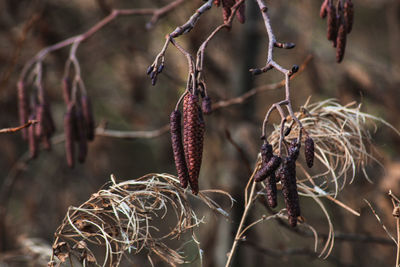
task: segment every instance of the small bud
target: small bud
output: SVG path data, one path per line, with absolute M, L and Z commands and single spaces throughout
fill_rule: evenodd
M 153 65 L 150 65 L 147 69 L 146 73 L 148 74 L 146 75 L 150 75 L 153 71 L 154 68 Z
M 157 72 L 158 74 L 162 72 L 164 68 L 164 64 L 162 62 L 161 65 L 157 68 Z
M 252 74 L 253 75 L 258 75 L 262 73 L 262 70 L 258 68 L 254 69 L 250 69 L 250 71 Z
M 295 47 L 296 45 L 293 43 L 289 43 L 291 42 L 285 43 L 275 42 L 274 45 L 275 47 L 285 49 L 291 49 Z
M 153 87 L 154 85 L 155 87 L 157 80 L 157 76 L 153 77 L 155 78 L 152 78 L 151 82 Z
M 296 73 L 297 71 L 298 73 L 299 67 L 298 65 L 293 65 L 292 69 L 291 70 L 292 74 Z

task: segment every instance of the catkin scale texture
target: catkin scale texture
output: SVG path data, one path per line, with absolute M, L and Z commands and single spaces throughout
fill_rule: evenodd
M 337 34 L 337 39 L 336 44 L 337 42 L 336 55 L 336 60 L 339 64 L 342 61 L 345 53 L 347 29 L 346 31 L 346 25 L 342 22 L 339 27 L 338 36 Z
M 328 40 L 336 42 L 337 32 L 337 24 L 336 9 L 332 3 L 332 2 L 333 1 L 329 0 L 327 7 L 327 23 L 328 27 L 327 34 L 327 38 Z
M 237 18 L 240 23 L 244 24 L 246 19 L 245 14 L 245 2 L 243 2 L 239 7 L 236 13 Z M 238 1 L 239 0 L 235 1 L 238 2 Z
M 81 104 L 84 121 L 86 128 L 87 139 L 91 141 L 94 140 L 95 136 L 95 126 L 94 119 L 91 102 L 90 98 L 86 95 L 82 95 L 81 98 Z
M 186 163 L 184 151 L 182 142 L 181 123 L 181 114 L 179 110 L 176 110 L 171 113 L 170 118 L 170 123 L 171 139 L 173 151 L 174 156 L 175 164 L 180 182 L 181 186 L 186 189 L 189 179 L 189 175 Z
M 307 137 L 305 141 L 305 157 L 307 166 L 310 168 L 313 166 L 314 162 L 314 155 L 315 151 L 314 142 L 312 138 L 311 137 Z
M 78 143 L 79 152 L 78 153 L 78 160 L 81 164 L 85 161 L 88 149 L 87 146 L 87 136 L 86 129 L 85 120 L 82 109 L 80 108 L 76 108 L 76 117 L 75 115 L 76 120 L 76 124 Z
M 184 117 L 186 116 L 186 121 L 184 124 L 184 148 L 188 149 L 185 152 L 186 157 L 186 161 L 189 173 L 189 182 L 192 189 L 193 194 L 197 194 L 199 190 L 198 184 L 198 180 L 199 174 L 202 158 L 203 140 L 204 128 L 204 122 L 202 118 L 201 110 L 198 105 L 198 99 L 197 95 L 188 94 L 188 98 L 185 112 Z
M 19 121 L 21 125 L 27 123 L 28 119 L 29 108 L 26 89 L 23 82 L 18 82 L 17 86 L 18 94 L 18 103 Z M 21 130 L 22 135 L 24 140 L 28 140 L 28 129 L 25 128 Z
M 267 163 L 263 165 L 261 169 L 255 174 L 254 179 L 257 182 L 263 181 L 264 180 L 273 173 L 274 173 L 281 163 L 281 158 L 277 156 L 274 155 Z
M 69 105 L 66 113 L 64 116 L 64 124 L 65 144 L 65 148 L 67 163 L 70 168 L 74 168 L 74 156 L 75 158 L 74 151 L 74 133 L 75 123 L 74 119 L 75 113 L 74 107 L 73 105 Z
M 344 17 L 347 33 L 350 33 L 352 29 L 354 18 L 354 7 L 352 2 L 350 1 L 352 0 L 346 0 L 344 4 Z
M 296 175 L 296 165 L 295 160 L 290 157 L 286 157 L 284 161 L 281 169 L 279 175 L 281 180 L 282 186 L 282 191 L 284 198 L 289 218 L 289 222 L 292 227 L 295 227 L 297 224 L 297 217 L 300 216 L 300 210 L 298 194 L 297 190 Z

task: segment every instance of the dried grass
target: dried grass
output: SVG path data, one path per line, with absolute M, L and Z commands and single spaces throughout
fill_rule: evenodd
M 306 133 L 313 138 L 315 145 L 315 165 L 312 169 L 308 169 L 304 161 L 298 161 L 297 166 L 298 170 L 297 177 L 299 194 L 303 196 L 313 198 L 323 212 L 328 222 L 329 230 L 328 237 L 319 255 L 324 258 L 328 257 L 333 247 L 334 241 L 334 228 L 329 214 L 320 198 L 326 198 L 332 201 L 351 212 L 359 217 L 359 213 L 336 199 L 337 194 L 348 184 L 352 182 L 358 173 L 358 170 L 362 172 L 368 181 L 370 180 L 365 169 L 368 163 L 372 161 L 380 165 L 379 161 L 372 155 L 372 138 L 370 133 L 370 129 L 377 130 L 377 123 L 381 123 L 390 128 L 400 135 L 400 132 L 384 120 L 361 111 L 361 105 L 354 102 L 344 106 L 340 104 L 334 98 L 323 101 L 311 104 L 306 103 L 296 115 L 300 120 Z M 276 125 L 268 139 L 276 151 L 279 145 L 280 129 L 280 125 Z M 297 138 L 299 127 L 288 118 L 288 123 L 292 125 L 291 133 L 287 136 L 287 140 Z
M 70 207 L 65 218 L 55 234 L 56 238 L 53 247 L 53 256 L 48 266 L 54 266 L 66 262 L 78 261 L 83 265 L 93 264 L 97 266 L 118 266 L 124 255 L 131 254 L 147 253 L 149 262 L 153 265 L 152 257 L 156 255 L 171 266 L 184 263 L 185 259 L 178 248 L 170 248 L 166 242 L 173 239 L 179 239 L 185 233 L 191 234 L 191 239 L 198 244 L 192 228 L 198 227 L 202 221 L 196 214 L 192 208 L 188 198 L 190 196 L 204 203 L 208 208 L 225 216 L 229 215 L 219 205 L 206 195 L 206 193 L 217 193 L 227 195 L 232 202 L 231 197 L 226 192 L 210 190 L 206 192 L 200 192 L 198 196 L 189 195 L 180 187 L 178 178 L 168 174 L 149 174 L 137 179 L 116 183 L 114 175 L 111 179 L 111 183 L 90 197 L 90 199 L 78 207 Z M 93 247 L 104 247 L 102 264 L 98 263 L 100 256 L 96 257 Z M 164 229 L 157 229 L 154 222 L 161 220 Z M 197 245 L 200 257 L 202 253 Z M 55 255 L 59 260 L 56 264 Z

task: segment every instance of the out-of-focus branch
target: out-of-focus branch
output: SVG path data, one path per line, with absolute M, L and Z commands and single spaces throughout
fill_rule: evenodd
M 158 129 L 154 130 L 146 131 L 123 131 L 113 130 L 107 129 L 103 127 L 98 127 L 95 132 L 97 136 L 125 139 L 149 139 L 158 137 L 168 132 L 170 127 L 169 124 L 167 124 Z
M 184 2 L 186 0 L 176 0 L 171 3 L 163 7 L 159 8 L 130 9 L 116 9 L 112 10 L 110 14 L 97 23 L 87 31 L 81 34 L 74 36 L 48 47 L 44 48 L 40 51 L 30 60 L 26 63 L 20 75 L 20 81 L 23 81 L 30 70 L 32 70 L 32 66 L 42 61 L 46 55 L 54 51 L 65 47 L 73 44 L 77 47 L 73 51 L 75 52 L 78 45 L 118 17 L 120 16 L 137 15 L 148 16 L 152 16 L 152 17 L 147 27 L 151 27 L 153 25 L 163 16 L 170 12 Z
M 10 128 L 6 128 L 0 129 L 0 133 L 14 133 L 26 128 L 34 124 L 38 123 L 38 121 L 36 120 L 29 120 L 28 122 L 23 125 L 16 127 Z

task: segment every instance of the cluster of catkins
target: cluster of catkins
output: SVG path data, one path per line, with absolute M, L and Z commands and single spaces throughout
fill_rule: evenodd
M 37 120 L 38 122 L 28 128 L 23 129 L 22 133 L 24 140 L 28 140 L 30 155 L 32 159 L 37 157 L 39 150 L 39 143 L 42 142 L 45 149 L 51 150 L 51 143 L 50 139 L 55 131 L 55 125 L 52 116 L 49 104 L 42 85 L 27 86 L 24 82 L 20 81 L 17 86 L 18 92 L 20 124 L 24 124 L 31 120 Z M 68 166 L 73 167 L 75 160 L 75 154 L 74 152 L 75 142 L 78 142 L 79 150 L 78 158 L 79 162 L 84 162 L 87 154 L 87 140 L 94 140 L 94 122 L 90 99 L 86 94 L 80 92 L 79 102 L 76 97 L 71 97 L 71 88 L 69 80 L 67 78 L 63 80 L 63 92 L 64 100 L 67 106 L 67 111 L 64 118 L 65 144 L 66 155 Z M 29 95 L 29 89 L 31 92 Z
M 178 109 L 173 111 L 170 116 L 170 126 L 172 146 L 174 155 L 175 164 L 180 181 L 181 187 L 186 188 L 189 183 L 193 194 L 197 194 L 199 191 L 198 179 L 202 160 L 204 134 L 205 126 L 203 114 L 211 114 L 211 101 L 209 97 L 204 95 L 203 91 L 199 92 L 202 96 L 202 104 L 200 108 L 199 103 L 199 94 L 197 91 L 193 93 L 188 90 L 183 100 L 183 137 L 182 139 L 181 120 L 182 114 Z
M 78 92 L 72 92 L 71 83 L 69 78 L 64 78 L 62 84 L 64 101 L 67 107 L 67 110 L 64 116 L 65 149 L 66 155 L 67 163 L 70 168 L 73 168 L 75 163 L 75 142 L 78 146 L 78 161 L 82 164 L 85 160 L 88 149 L 88 141 L 94 140 L 95 134 L 95 126 L 91 103 L 90 99 L 85 92 L 81 90 Z
M 36 120 L 39 122 L 27 128 L 22 129 L 22 133 L 23 139 L 29 141 L 29 146 L 30 158 L 32 159 L 37 157 L 39 149 L 39 143 L 42 142 L 44 148 L 50 151 L 51 147 L 50 137 L 55 133 L 55 127 L 50 108 L 44 89 L 42 85 L 28 85 L 21 81 L 17 83 L 18 97 L 19 119 L 21 126 L 31 120 Z
M 294 228 L 297 224 L 297 220 L 300 215 L 300 207 L 297 189 L 296 174 L 296 161 L 299 155 L 300 145 L 296 140 L 293 140 L 289 146 L 287 156 L 283 158 L 273 154 L 273 146 L 266 141 L 261 147 L 262 163 L 261 167 L 254 176 L 254 179 L 257 183 L 265 180 L 268 205 L 273 208 L 277 206 L 277 184 L 280 180 L 282 187 L 282 191 L 288 214 L 289 224 Z M 314 159 L 314 143 L 311 137 L 307 136 L 305 143 L 305 156 L 307 165 L 310 169 L 313 165 Z
M 214 0 L 214 4 L 219 7 L 222 3 L 222 12 L 224 23 L 227 23 L 231 14 L 231 9 L 235 4 L 235 3 L 239 1 L 240 0 Z M 239 22 L 243 24 L 244 22 L 245 24 L 245 3 L 242 3 L 239 7 L 237 12 L 236 15 Z
M 339 64 L 341 62 L 345 53 L 346 42 L 347 34 L 351 33 L 354 17 L 354 8 L 353 3 L 349 0 L 338 0 L 336 6 L 334 5 L 333 0 L 324 0 L 321 6 L 320 13 L 320 17 L 323 18 L 327 17 L 327 39 L 333 42 L 333 46 L 336 47 L 336 60 Z

